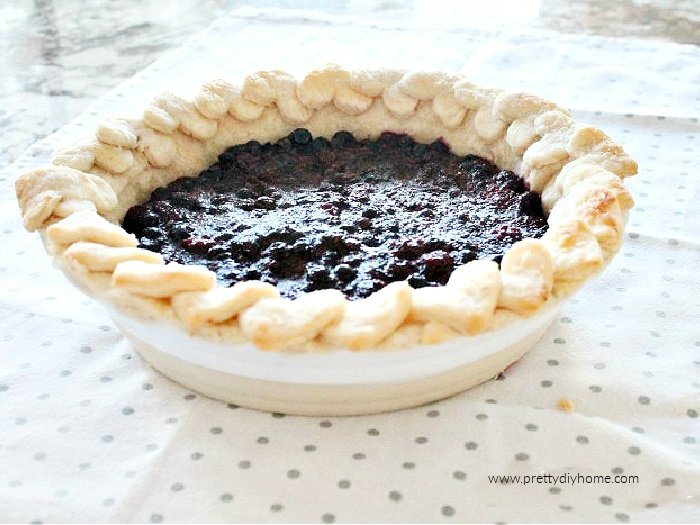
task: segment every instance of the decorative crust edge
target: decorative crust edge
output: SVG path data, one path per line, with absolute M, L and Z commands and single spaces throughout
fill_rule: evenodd
M 621 180 L 637 173 L 637 163 L 601 130 L 574 122 L 567 110 L 537 96 L 478 87 L 459 75 L 391 70 L 349 71 L 330 64 L 298 80 L 283 71 L 263 71 L 247 76 L 240 86 L 219 79 L 204 85 L 191 101 L 166 92 L 156 97 L 138 120 L 111 119 L 98 126 L 95 137 L 54 152 L 52 164 L 18 176 L 15 189 L 26 229 L 40 231 L 48 252 L 73 283 L 88 294 L 132 314 L 177 322 L 199 335 L 222 334 L 235 344 L 247 340 L 266 350 L 321 350 L 342 347 L 357 350 L 391 347 L 394 339 L 407 344 L 431 344 L 462 334 L 473 335 L 533 314 L 547 303 L 567 296 L 608 263 L 621 246 L 627 213 L 634 203 Z M 360 137 L 376 137 L 383 131 L 406 132 L 419 141 L 445 140 L 457 155 L 477 154 L 518 173 L 542 198 L 550 229 L 541 239 L 524 239 L 507 250 L 500 267 L 489 261 L 474 261 L 455 269 L 447 286 L 414 290 L 405 283 L 394 283 L 364 299 L 349 302 L 334 290 L 311 292 L 293 301 L 279 298 L 276 288 L 261 282 L 240 282 L 230 289 L 215 288 L 215 275 L 204 267 L 164 264 L 160 256 L 136 247 L 136 239 L 117 225 L 130 207 L 146 199 L 152 190 L 183 176 L 193 176 L 209 166 L 228 147 L 252 140 L 275 141 L 303 124 L 315 135 L 327 136 L 344 129 Z

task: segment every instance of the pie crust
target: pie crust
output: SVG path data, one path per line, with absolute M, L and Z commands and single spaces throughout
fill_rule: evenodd
M 52 164 L 23 174 L 16 180 L 16 192 L 26 229 L 39 232 L 56 265 L 83 291 L 124 312 L 142 317 L 178 323 L 194 334 L 236 343 L 250 341 L 263 350 L 322 350 L 342 348 L 359 350 L 416 345 L 437 343 L 459 335 L 476 335 L 538 312 L 546 305 L 569 295 L 610 261 L 621 245 L 627 213 L 634 203 L 621 180 L 636 173 L 638 164 L 601 130 L 575 122 L 567 110 L 533 95 L 478 87 L 459 74 L 387 70 L 351 71 L 332 65 L 311 71 L 301 81 L 282 71 L 263 71 L 247 76 L 240 86 L 219 79 L 202 86 L 192 101 L 167 93 L 157 96 L 138 119 L 114 119 L 102 122 L 93 138 L 54 152 Z M 252 140 L 274 142 L 302 125 L 315 136 L 328 136 L 345 129 L 358 138 L 375 138 L 385 131 L 410 134 L 416 141 L 429 143 L 441 137 L 456 155 L 476 154 L 521 175 L 534 191 L 540 192 L 550 228 L 542 238 L 518 241 L 505 253 L 501 265 L 488 261 L 473 261 L 455 269 L 446 286 L 413 290 L 406 282 L 394 282 L 365 299 L 349 301 L 335 289 L 310 292 L 294 300 L 282 298 L 272 285 L 255 281 L 240 282 L 229 288 L 217 288 L 214 273 L 203 267 L 163 262 L 162 256 L 137 247 L 137 239 L 117 225 L 130 207 L 147 199 L 152 190 L 183 176 L 194 176 L 212 164 L 226 148 Z

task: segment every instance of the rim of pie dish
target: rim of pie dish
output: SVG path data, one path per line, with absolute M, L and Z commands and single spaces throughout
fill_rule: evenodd
M 600 129 L 574 121 L 569 111 L 536 95 L 479 87 L 460 74 L 390 70 L 348 70 L 329 64 L 298 79 L 283 71 L 262 71 L 249 75 L 238 85 L 219 79 L 202 86 L 192 101 L 167 92 L 155 97 L 139 119 L 108 119 L 98 126 L 95 136 L 54 152 L 51 164 L 19 175 L 15 189 L 26 229 L 39 232 L 53 261 L 75 285 L 122 316 L 168 321 L 197 337 L 266 350 L 301 351 L 400 349 L 438 344 L 460 337 L 498 332 L 514 323 L 547 311 L 604 268 L 619 249 L 632 199 L 621 180 L 637 173 L 637 163 Z M 181 177 L 195 176 L 211 165 L 226 148 L 251 141 L 274 142 L 302 126 L 316 136 L 330 137 L 337 131 L 348 131 L 358 139 L 375 139 L 383 132 L 405 133 L 422 143 L 442 139 L 455 155 L 475 154 L 517 174 L 541 197 L 549 228 L 542 238 L 519 240 L 506 251 L 500 264 L 479 259 L 455 268 L 446 286 L 413 289 L 404 281 L 391 283 L 366 298 L 348 301 L 339 290 L 313 290 L 293 300 L 282 298 L 273 285 L 259 281 L 242 281 L 229 288 L 217 287 L 215 273 L 201 266 L 164 263 L 161 255 L 138 247 L 137 239 L 118 225 L 129 208 L 148 199 L 151 192 Z

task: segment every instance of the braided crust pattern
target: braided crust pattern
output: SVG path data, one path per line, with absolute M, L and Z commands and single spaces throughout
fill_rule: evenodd
M 100 124 L 93 137 L 54 152 L 52 164 L 18 176 L 15 189 L 26 229 L 39 231 L 56 265 L 84 292 L 128 313 L 179 323 L 193 333 L 238 343 L 250 341 L 263 350 L 309 351 L 342 348 L 361 350 L 440 342 L 451 337 L 495 330 L 538 311 L 546 304 L 566 296 L 605 266 L 620 248 L 628 210 L 634 204 L 621 179 L 637 173 L 637 163 L 601 130 L 575 122 L 567 110 L 534 95 L 478 87 L 460 75 L 396 70 L 350 71 L 331 64 L 298 79 L 280 70 L 251 73 L 239 86 L 219 79 L 202 86 L 192 101 L 167 92 L 156 97 L 137 120 L 111 119 Z M 228 289 L 217 288 L 214 273 L 203 267 L 164 263 L 161 256 L 137 247 L 137 240 L 117 225 L 130 207 L 146 199 L 152 190 L 183 176 L 194 176 L 213 163 L 225 148 L 252 140 L 275 141 L 303 124 L 314 135 L 328 136 L 345 129 L 360 138 L 375 138 L 385 131 L 404 132 L 425 143 L 441 137 L 456 155 L 477 154 L 521 175 L 534 191 L 540 192 L 550 228 L 541 239 L 525 239 L 514 244 L 505 254 L 501 266 L 489 261 L 473 261 L 455 269 L 446 287 L 413 289 L 406 282 L 394 283 L 364 299 L 349 302 L 336 290 L 311 291 L 295 300 L 281 299 L 275 287 L 258 281 L 241 282 Z

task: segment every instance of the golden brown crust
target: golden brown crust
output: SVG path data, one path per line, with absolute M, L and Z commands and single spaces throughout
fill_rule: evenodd
M 154 99 L 138 120 L 114 119 L 100 124 L 94 137 L 55 152 L 52 165 L 19 176 L 16 191 L 26 229 L 42 231 L 49 250 L 74 282 L 91 294 L 131 313 L 174 320 L 199 333 L 242 333 L 255 344 L 268 349 L 295 348 L 377 348 L 396 338 L 416 344 L 434 344 L 452 336 L 496 329 L 537 311 L 553 297 L 563 297 L 602 268 L 620 247 L 625 220 L 632 200 L 620 179 L 636 173 L 637 164 L 601 130 L 576 123 L 568 111 L 553 103 L 525 93 L 512 93 L 479 87 L 457 74 L 392 70 L 350 71 L 330 65 L 311 72 L 299 81 L 283 71 L 262 71 L 248 76 L 240 86 L 219 79 L 203 86 L 192 101 L 165 92 Z M 136 239 L 116 225 L 128 208 L 146 198 L 150 191 L 182 176 L 192 176 L 208 166 L 226 147 L 251 140 L 273 141 L 303 124 L 315 135 L 329 135 L 344 128 L 361 137 L 375 137 L 385 130 L 404 132 L 425 143 L 442 136 L 456 154 L 478 154 L 520 174 L 541 195 L 551 226 L 543 239 L 519 241 L 505 254 L 500 269 L 493 263 L 478 261 L 455 269 L 447 287 L 413 290 L 405 283 L 394 283 L 364 300 L 347 302 L 335 291 L 313 292 L 293 301 L 277 298 L 278 291 L 262 283 L 240 283 L 229 290 L 214 288 L 214 274 L 202 268 L 163 263 L 159 256 L 136 248 Z

